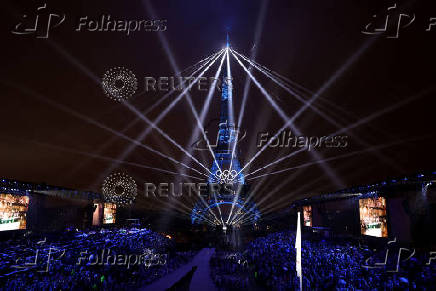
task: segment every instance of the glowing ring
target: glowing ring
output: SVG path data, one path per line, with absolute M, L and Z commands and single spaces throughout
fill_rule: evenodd
M 137 89 L 137 79 L 133 72 L 129 70 L 122 67 L 116 67 L 106 71 L 102 79 L 102 87 L 106 96 L 107 96 L 113 100 L 118 101 L 126 100 L 133 95 L 134 95 Z
M 117 172 L 108 176 L 104 181 L 102 187 L 102 192 L 105 203 L 106 202 L 114 203 L 118 205 L 125 205 L 132 204 L 137 194 L 137 187 L 136 183 L 133 178 L 126 174 L 121 172 Z
M 215 173 L 215 177 L 218 179 L 219 183 L 230 183 L 234 180 L 237 175 L 238 174 L 236 170 L 232 170 L 230 171 L 226 169 L 226 170 L 223 171 L 219 170 Z

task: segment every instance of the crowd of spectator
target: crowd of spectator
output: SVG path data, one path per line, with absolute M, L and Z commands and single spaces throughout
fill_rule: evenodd
M 0 290 L 117 290 L 136 289 L 146 285 L 165 275 L 191 260 L 195 254 L 191 251 L 178 253 L 172 240 L 160 234 L 147 229 L 128 228 L 82 232 L 75 230 L 66 231 L 50 237 L 21 237 L 17 239 L 0 242 Z
M 71 230 L 45 237 L 25 236 L 0 242 L 0 290 L 133 290 L 147 285 L 189 262 L 196 255 L 195 251 L 177 252 L 173 239 L 147 229 L 125 228 L 82 232 L 77 230 Z M 302 240 L 302 257 L 303 285 L 305 290 L 435 290 L 436 282 L 436 262 L 429 260 L 428 252 L 403 249 L 403 255 L 398 258 L 399 245 L 391 244 L 379 249 L 371 249 L 349 239 L 325 239 L 305 234 Z M 299 283 L 296 273 L 295 231 L 273 233 L 253 240 L 239 252 L 217 250 L 210 260 L 210 275 L 218 290 L 251 290 L 255 289 L 280 290 L 295 290 Z M 142 255 L 143 260 L 137 260 Z
M 306 290 L 435 290 L 436 282 L 436 263 L 428 264 L 428 258 L 424 253 L 414 253 L 410 249 L 406 256 L 401 257 L 397 269 L 398 258 L 396 250 L 390 246 L 391 251 L 386 262 L 386 252 L 388 248 L 377 250 L 370 249 L 348 240 L 328 240 L 317 238 L 305 237 L 302 241 L 302 255 L 303 285 Z M 253 267 L 254 276 L 257 283 L 271 290 L 292 290 L 298 286 L 299 280 L 296 276 L 295 259 L 296 255 L 295 242 L 295 232 L 278 232 L 256 239 L 250 243 L 243 254 L 249 265 Z
M 250 290 L 250 274 L 247 262 L 240 253 L 236 252 L 222 251 L 216 251 L 214 255 L 212 256 L 210 261 L 211 273 L 211 277 L 215 284 L 219 290 Z

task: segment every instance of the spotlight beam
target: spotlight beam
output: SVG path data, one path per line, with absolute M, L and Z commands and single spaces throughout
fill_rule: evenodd
M 298 100 L 305 105 L 293 116 L 294 121 L 309 107 L 316 113 L 331 124 L 338 128 L 344 127 L 334 119 L 329 116 L 312 104 L 312 103 L 327 89 L 323 87 L 320 91 L 316 93 L 312 99 L 307 100 L 302 97 L 296 92 L 287 86 L 271 74 L 261 68 L 249 59 L 241 54 L 233 50 L 236 54 L 247 61 L 250 65 L 254 67 L 273 81 L 286 91 L 292 95 Z M 351 132 L 347 131 L 346 133 L 350 136 L 354 138 L 357 142 L 363 146 L 369 146 L 369 144 Z M 367 46 L 364 46 L 358 53 L 351 58 L 351 62 L 350 64 L 350 60 L 345 66 L 346 67 L 351 65 L 352 61 L 353 62 L 366 50 Z M 384 156 L 377 152 L 373 152 L 377 157 L 385 162 L 392 165 L 394 163 Z M 327 83 L 333 82 L 331 79 Z M 344 73 L 340 70 L 340 74 Z
M 100 83 L 100 80 L 88 68 L 78 61 L 61 47 L 54 41 L 48 40 L 48 44 L 49 44 L 59 53 L 71 63 L 77 67 L 96 83 Z M 208 62 L 215 56 L 220 52 L 216 52 L 194 64 L 181 72 L 178 73 L 179 75 L 190 68 L 199 66 L 199 68 L 192 73 L 189 77 L 191 77 L 197 72 L 203 68 L 207 62 Z M 146 115 L 150 112 L 170 96 L 175 90 L 172 90 L 166 94 L 162 97 L 156 102 L 147 109 L 143 114 Z M 99 147 L 95 153 L 98 154 L 100 153 L 118 138 L 114 135 L 110 140 Z M 126 132 L 137 123 L 141 119 L 136 118 L 125 127 L 121 132 L 124 133 Z M 81 168 L 84 167 L 86 162 L 84 162 L 71 171 L 71 175 L 72 175 Z M 144 93 L 139 93 L 134 95 L 134 97 L 138 97 Z
M 211 154 L 214 161 L 218 166 L 220 168 L 211 149 L 209 141 L 204 131 L 202 124 L 204 121 L 205 114 L 207 113 L 208 108 L 203 108 L 203 115 L 200 119 L 193 103 L 190 95 L 188 91 L 191 86 L 205 73 L 221 54 L 218 54 L 211 64 L 192 82 L 189 87 L 185 89 L 184 94 L 188 103 L 193 114 L 197 122 L 198 127 L 194 129 L 198 135 L 198 129 L 201 129 L 203 136 L 207 142 L 209 151 Z M 173 67 L 174 71 L 178 71 L 178 66 L 174 57 L 172 53 L 168 42 L 164 35 L 159 34 L 159 39 L 166 53 L 172 67 Z M 150 2 L 146 2 L 147 9 L 151 14 L 154 18 L 156 15 L 152 6 Z M 212 89 L 216 86 L 216 80 L 215 78 L 212 88 L 210 88 L 208 96 L 209 100 L 213 93 Z M 222 63 L 224 59 L 224 50 L 221 50 L 223 57 L 219 69 L 221 71 Z M 192 151 L 191 147 L 187 155 L 192 157 L 191 153 Z M 206 203 L 200 195 L 200 199 L 204 204 Z M 192 145 L 193 141 L 192 139 L 188 145 L 188 146 Z M 214 213 L 210 210 L 212 215 L 217 219 Z M 206 170 L 211 174 L 212 174 L 209 169 Z M 196 136 L 196 134 L 190 137 L 192 138 Z
M 17 89 L 53 107 L 63 111 L 85 122 L 93 125 L 104 130 L 109 132 L 133 143 L 134 143 L 143 148 L 175 163 L 182 166 L 192 170 L 201 175 L 208 176 L 201 172 L 162 153 L 127 136 L 109 127 L 86 116 L 64 105 L 55 102 L 45 97 L 22 86 L 18 86 L 6 84 Z
M 266 207 L 262 209 L 264 215 L 266 215 L 271 212 L 272 212 L 281 208 L 283 208 L 279 206 L 275 206 L 281 204 L 283 201 L 291 199 L 293 196 L 296 199 L 301 196 L 301 192 L 305 189 L 308 188 L 325 179 L 325 176 L 320 176 L 319 178 L 315 180 L 308 184 L 306 184 L 291 192 L 283 196 L 279 199 L 271 204 L 267 205 Z M 366 167 L 362 169 L 361 168 L 359 173 L 358 171 L 352 174 L 361 174 L 360 172 L 362 172 L 367 171 L 375 167 L 372 164 L 370 167 Z
M 304 101 L 305 103 L 303 107 L 291 118 L 274 136 L 264 147 L 263 146 L 259 152 L 250 160 L 248 164 L 250 164 L 255 159 L 268 147 L 272 140 L 278 136 L 282 131 L 288 127 L 288 122 L 290 126 L 299 115 L 303 113 L 307 108 L 310 105 L 326 90 L 360 57 L 366 50 L 367 48 L 375 42 L 376 38 L 374 38 L 367 42 L 365 42 L 364 46 L 360 48 L 358 52 L 356 53 L 334 74 L 308 102 Z M 337 182 L 334 174 L 333 176 L 329 170 L 327 173 L 338 185 L 339 179 Z M 245 68 L 233 52 L 232 53 L 241 65 Z M 296 132 L 298 136 L 301 134 Z M 250 75 L 252 73 L 246 72 Z M 256 81 L 255 83 L 257 86 L 258 84 Z M 341 181 L 340 184 L 344 184 Z M 313 153 L 316 155 L 318 153 Z
M 254 83 L 259 89 L 279 115 L 285 122 L 286 127 L 288 127 L 294 132 L 298 135 L 303 135 L 300 131 L 293 123 L 293 119 L 290 119 L 279 107 L 263 87 L 248 70 L 245 66 L 233 52 L 232 53 L 233 57 L 236 59 L 239 64 L 250 77 Z M 321 163 L 319 164 L 324 171 L 332 180 L 335 184 L 341 188 L 344 188 L 344 183 L 335 175 L 333 170 L 327 164 Z M 321 160 L 320 154 L 314 151 L 315 152 L 310 152 L 312 156 L 319 160 Z M 239 171 L 242 172 L 255 158 L 259 155 L 257 154 Z
M 133 162 L 123 161 L 118 161 L 116 159 L 109 157 L 95 154 L 82 151 L 61 146 L 42 142 L 34 140 L 27 140 L 19 139 L 19 140 L 32 143 L 37 145 L 46 147 L 61 151 L 67 152 L 80 155 L 102 160 L 112 162 L 116 161 L 126 165 L 147 169 L 154 170 L 163 173 L 174 175 L 183 175 L 186 177 L 198 180 L 202 180 L 202 178 L 185 174 L 175 172 L 155 167 L 148 166 L 141 164 Z
M 427 88 L 420 93 L 405 99 L 393 105 L 378 111 L 348 126 L 328 135 L 329 136 L 334 136 L 350 130 L 357 127 L 367 123 L 377 118 L 397 109 L 411 102 L 426 96 L 426 94 L 431 91 Z M 294 155 L 301 152 L 306 148 L 303 148 L 299 150 L 277 160 L 258 169 L 253 172 L 246 175 L 247 176 L 251 175 L 258 171 L 258 170 L 265 169 Z M 377 148 L 371 147 L 372 151 L 377 150 Z M 274 139 L 272 138 L 267 145 Z M 284 129 L 282 128 L 279 132 L 280 132 Z M 276 135 L 274 138 L 278 137 Z M 265 148 L 263 147 L 261 150 Z
M 256 58 L 258 46 L 260 42 L 261 38 L 264 21 L 269 2 L 268 0 L 262 1 L 257 20 L 254 37 L 254 45 L 250 56 L 252 60 Z M 251 80 L 247 74 L 245 81 L 242 101 L 238 117 L 237 127 L 238 131 L 241 127 L 242 122 L 245 111 L 245 107 L 248 97 L 250 89 L 250 84 Z M 231 209 L 227 222 L 228 223 L 231 218 L 236 202 L 239 198 L 239 190 L 235 198 L 233 203 Z M 232 157 L 231 162 L 233 161 L 234 153 L 236 149 L 236 143 L 235 143 L 232 150 Z M 251 73 L 252 67 L 250 64 L 249 70 Z M 232 168 L 230 166 L 229 170 Z M 245 207 L 245 201 L 244 204 Z
M 156 125 L 166 116 L 183 97 L 186 93 L 193 85 L 193 84 L 197 82 L 199 78 L 201 78 L 204 74 L 215 62 L 219 55 L 217 55 L 207 66 L 194 80 L 191 84 L 187 87 L 172 101 L 170 105 L 167 106 L 165 110 L 163 110 L 153 122 Z M 132 144 L 130 144 L 128 148 L 123 151 L 117 158 L 119 160 L 123 160 L 135 149 L 139 142 L 145 139 L 151 131 L 153 129 L 152 126 L 148 126 L 137 138 L 132 140 Z M 112 165 L 106 172 L 104 175 L 112 171 L 116 168 L 116 165 Z M 138 115 L 139 118 L 142 115 Z M 222 55 L 222 50 L 221 53 Z
M 90 71 L 84 66 L 74 58 L 54 43 L 49 43 L 52 44 L 56 49 L 59 52 L 72 63 L 76 66 L 88 76 L 95 81 L 95 82 L 100 83 L 99 79 Z M 151 148 L 140 143 L 139 144 L 151 151 L 156 153 L 164 157 L 169 158 L 169 157 Z M 129 138 L 123 134 L 117 133 L 118 134 L 122 136 L 126 137 L 136 145 L 138 145 L 138 142 Z M 212 62 L 203 72 L 204 73 L 216 60 L 218 56 L 216 56 Z M 184 93 L 186 93 L 186 90 L 179 95 L 183 96 Z M 195 82 L 198 81 L 198 76 Z M 176 160 L 174 159 L 170 158 L 174 161 Z M 112 166 L 110 170 L 113 170 Z M 123 159 L 120 160 L 124 160 L 125 156 Z M 188 166 L 189 168 L 194 169 L 192 168 Z M 177 163 L 181 163 L 179 162 L 177 161 Z M 116 159 L 119 160 L 121 159 Z
M 217 200 L 216 194 L 214 192 L 214 196 L 215 202 L 216 202 L 220 217 L 222 225 L 224 226 L 225 225 L 222 217 L 222 213 L 220 207 L 220 205 Z
M 146 116 L 155 108 L 170 96 L 174 92 L 177 90 L 173 89 L 167 93 L 145 111 L 141 114 Z M 198 69 L 193 72 L 189 77 L 193 77 L 197 72 L 202 70 L 206 65 L 209 62 L 213 59 L 213 57 L 217 56 L 220 52 L 216 52 L 210 57 L 206 59 L 204 64 L 200 65 Z M 114 136 L 95 151 L 99 153 L 108 147 L 119 137 Z M 127 125 L 121 132 L 124 133 L 134 126 L 137 122 L 141 120 L 137 115 L 134 120 Z M 104 173 L 95 181 L 94 186 L 104 177 L 104 175 L 110 172 L 117 167 L 114 165 L 112 165 L 110 171 L 106 171 L 106 173 Z M 136 136 L 135 140 L 140 141 L 144 138 L 142 138 L 144 132 L 142 132 Z M 127 156 L 118 155 L 118 160 L 124 160 Z M 134 145 L 129 145 L 133 148 L 127 152 L 130 152 L 133 150 Z M 181 83 L 184 84 L 186 83 L 186 80 Z M 185 160 L 184 163 L 188 163 Z
M 234 120 L 233 103 L 233 90 L 232 79 L 230 63 L 230 59 L 229 52 L 230 49 L 227 45 L 226 52 L 226 59 L 227 77 L 228 93 L 228 103 L 227 101 L 229 116 L 229 122 L 232 124 L 234 124 Z
M 199 117 L 197 112 L 190 96 L 187 99 L 192 112 L 195 118 L 197 123 L 197 127 L 195 127 L 193 132 L 187 145 L 192 145 L 197 137 L 199 132 L 201 132 L 207 144 L 208 150 L 212 157 L 215 164 L 216 164 L 217 168 L 221 170 L 221 168 L 218 164 L 210 144 L 210 142 L 205 132 L 203 125 L 206 116 L 210 106 L 214 91 L 216 87 L 217 80 L 222 69 L 223 62 L 225 57 L 224 53 L 223 55 L 220 64 L 215 74 L 214 79 L 212 85 L 209 89 L 207 97 Z M 188 152 L 192 153 L 192 148 L 190 148 Z
M 169 61 L 174 71 L 179 71 L 178 65 L 172 52 L 169 44 L 166 38 L 163 34 L 158 34 L 159 39 L 167 55 Z M 199 119 L 197 111 L 195 110 L 195 106 L 193 105 L 191 97 L 187 89 L 186 91 L 186 100 L 188 101 L 191 110 L 196 120 L 198 125 L 201 129 L 204 138 L 208 141 L 206 134 L 205 136 L 204 130 L 202 124 Z M 158 18 L 151 3 L 147 0 L 145 3 L 147 9 L 153 18 Z M 218 164 L 212 151 L 209 142 L 208 143 L 208 148 L 216 164 Z M 188 155 L 191 155 L 192 149 L 191 147 Z M 198 81 L 194 79 L 194 81 L 191 85 L 192 85 Z M 213 174 L 209 170 L 208 168 L 208 173 Z M 208 70 L 206 70 L 202 73 L 204 73 Z M 191 143 L 187 146 L 191 146 Z M 215 58 L 214 62 L 217 60 Z M 213 83 L 216 84 L 216 82 Z
M 277 174 L 292 170 L 306 167 L 314 165 L 321 163 L 324 163 L 353 156 L 372 151 L 373 150 L 377 150 L 386 148 L 390 147 L 406 142 L 414 141 L 415 140 L 427 138 L 432 135 L 424 135 L 426 136 L 416 138 L 403 140 L 390 143 L 383 145 L 376 146 L 366 149 L 345 154 L 332 157 L 322 160 L 323 161 L 318 160 L 311 162 L 306 163 L 298 166 L 288 168 L 273 172 L 269 174 L 265 174 L 256 176 L 251 178 L 246 179 L 251 180 L 266 176 Z
M 300 170 L 298 170 L 288 179 L 284 180 L 282 183 L 275 187 L 273 191 L 268 191 L 266 196 L 263 196 L 261 200 L 256 202 L 256 205 L 259 207 L 260 204 L 265 200 L 270 197 L 280 189 L 280 188 L 294 180 L 298 174 Z M 261 181 L 261 182 L 256 185 L 256 186 L 247 198 L 244 203 L 244 206 L 251 200 L 258 191 L 261 186 L 262 186 L 265 179 L 267 179 L 267 176 L 264 176 Z
M 136 108 L 126 101 L 122 103 L 133 112 L 139 116 L 139 118 L 146 122 L 148 125 L 154 129 L 166 139 L 194 161 L 208 172 L 212 174 L 208 168 L 197 159 L 193 156 L 172 138 L 154 123 L 140 113 Z
M 189 93 L 186 94 L 186 99 L 189 104 L 191 110 L 197 122 L 198 128 L 200 128 L 204 138 L 207 142 L 209 151 L 210 152 L 215 163 L 219 166 L 211 149 L 209 141 L 205 133 L 202 125 L 204 117 L 200 120 L 197 112 L 193 103 L 192 102 L 191 97 Z M 178 71 L 178 67 L 175 59 L 171 51 L 169 44 L 167 40 L 163 34 L 159 34 L 159 39 L 166 53 L 172 67 L 173 67 L 174 71 Z M 154 18 L 156 14 L 150 2 L 146 0 L 145 4 L 147 9 Z M 193 83 L 196 83 L 199 78 L 209 69 L 210 65 L 200 74 L 200 76 L 195 79 Z M 191 154 L 192 150 L 192 146 L 189 151 L 188 155 L 192 156 Z M 200 196 L 201 202 L 205 203 L 204 199 Z M 219 55 L 213 60 L 213 64 L 220 55 Z M 212 215 L 217 219 L 213 211 L 211 211 Z M 206 108 L 204 108 L 204 112 L 208 112 Z M 211 174 L 212 174 L 209 169 L 206 170 Z M 222 61 L 221 63 L 219 69 L 221 70 Z M 188 144 L 190 147 L 193 141 Z M 214 80 L 214 85 L 216 85 L 216 80 Z M 187 91 L 185 89 L 185 94 Z M 197 133 L 199 131 L 196 129 Z M 224 52 L 223 55 L 224 57 Z

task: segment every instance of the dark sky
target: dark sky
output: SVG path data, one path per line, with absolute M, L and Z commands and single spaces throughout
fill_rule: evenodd
M 47 11 L 66 15 L 65 22 L 50 30 L 49 39 L 39 39 L 32 35 L 15 35 L 10 32 L 24 14 L 33 15 L 40 2 L 8 1 L 2 4 L 0 85 L 1 93 L 0 177 L 39 182 L 86 190 L 100 191 L 101 177 L 112 163 L 81 154 L 85 152 L 115 159 L 131 143 L 78 117 L 77 113 L 120 132 L 137 116 L 122 105 L 106 98 L 98 81 L 109 68 L 121 66 L 131 69 L 137 75 L 140 89 L 145 76 L 172 76 L 174 72 L 158 37 L 160 33 L 165 37 L 180 69 L 186 68 L 223 47 L 226 29 L 230 30 L 231 44 L 236 51 L 249 56 L 254 43 L 255 30 L 262 1 L 151 1 L 155 14 L 141 1 L 47 1 Z M 307 1 L 269 1 L 257 49 L 256 61 L 315 93 L 339 72 L 314 105 L 344 128 L 372 115 L 378 116 L 348 131 L 348 147 L 339 149 L 320 149 L 317 157 L 329 158 L 378 146 L 382 149 L 362 153 L 326 163 L 332 174 L 326 174 L 326 168 L 313 165 L 249 181 L 253 189 L 262 184 L 255 196 L 255 201 L 275 191 L 262 207 L 287 196 L 279 205 L 286 206 L 294 199 L 303 195 L 312 195 L 426 170 L 435 170 L 435 127 L 436 29 L 426 32 L 430 17 L 436 17 L 436 7 L 431 6 L 432 1 L 396 2 L 399 9 L 392 16 L 392 22 L 398 13 L 415 14 L 415 21 L 409 26 L 400 30 L 399 39 L 389 39 L 385 33 L 377 38 L 361 33 L 373 14 L 384 14 L 393 1 Z M 241 127 L 248 135 L 240 145 L 240 159 L 243 164 L 251 158 L 256 148 L 255 139 L 258 132 L 275 132 L 283 125 L 283 121 L 256 87 L 252 83 Z M 135 32 L 128 36 L 122 32 L 75 32 L 80 17 L 99 18 L 103 13 L 117 19 L 167 19 L 167 31 L 161 32 Z M 195 121 L 187 102 L 183 99 L 159 124 L 160 128 L 186 149 Z M 325 136 L 339 129 L 309 109 L 294 122 L 305 136 Z M 256 71 L 255 76 L 287 115 L 292 116 L 303 104 Z M 137 146 L 125 161 L 178 172 L 181 167 Z M 174 182 L 175 176 L 121 163 L 117 168 L 130 174 L 139 182 Z M 142 143 L 180 160 L 185 155 L 154 130 Z M 245 80 L 245 72 L 232 60 L 235 112 L 239 113 Z M 296 150 L 291 148 L 266 150 L 250 168 L 254 170 Z M 275 171 L 313 162 L 316 158 L 305 151 L 270 168 Z M 144 111 L 164 95 L 150 92 L 129 100 L 138 110 Z M 217 118 L 219 113 L 218 95 L 216 94 L 204 124 Z M 124 134 L 134 139 L 147 125 L 140 120 Z M 191 92 L 197 112 L 201 110 L 205 97 L 204 92 Z M 146 116 L 153 120 L 176 97 L 172 96 Z M 194 151 L 194 155 L 209 167 L 212 163 L 209 155 Z M 101 152 L 96 151 L 111 138 L 112 143 Z M 217 69 L 216 64 L 206 75 L 211 77 Z M 190 166 L 202 169 L 191 160 Z M 414 96 L 419 97 L 409 102 L 404 101 Z M 145 207 L 152 202 L 141 201 Z M 268 173 L 264 169 L 256 174 Z M 339 178 L 333 182 L 332 175 Z

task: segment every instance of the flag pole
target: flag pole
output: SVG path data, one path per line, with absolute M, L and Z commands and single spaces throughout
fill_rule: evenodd
M 300 287 L 300 291 L 302 291 L 302 275 L 301 256 L 301 229 L 300 216 L 300 212 L 298 212 L 297 225 L 297 229 L 295 245 L 296 251 L 296 269 L 297 277 L 299 277 Z

